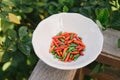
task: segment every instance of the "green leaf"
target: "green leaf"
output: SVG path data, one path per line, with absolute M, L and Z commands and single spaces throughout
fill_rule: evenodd
M 25 59 L 24 55 L 17 51 L 18 52 L 13 53 L 16 55 L 13 55 L 12 59 L 12 63 L 11 66 L 16 67 L 20 64 L 19 63 L 23 62 L 24 60 L 25 62 L 24 57 Z
M 58 0 L 59 3 L 63 3 L 65 0 Z
M 99 20 L 96 20 L 96 22 L 100 29 L 105 30 L 105 27 L 101 24 Z
M 15 52 L 17 50 L 16 45 L 12 44 L 8 47 L 8 51 L 11 52 Z
M 20 6 L 20 10 L 24 13 L 30 13 L 34 10 L 33 9 L 32 7 Z
M 95 0 L 90 0 L 90 4 L 92 5 L 96 5 L 97 3 L 97 1 Z
M 6 62 L 2 67 L 3 72 L 4 71 L 8 69 L 10 67 L 11 63 L 11 61 Z
M 7 37 L 5 40 L 5 42 L 3 42 L 3 48 L 5 48 L 5 50 L 8 48 L 11 43 L 11 40 Z
M 31 50 L 30 46 L 23 43 L 19 43 L 18 48 L 20 51 L 26 55 L 30 55 L 30 52 Z
M 22 42 L 27 44 L 31 44 L 32 38 L 31 37 L 27 35 L 28 36 L 24 36 L 22 40 Z
M 69 4 L 71 6 L 75 5 L 74 4 L 74 0 L 58 0 L 58 2 L 63 4 L 64 3 Z
M 4 53 L 2 57 L 2 62 L 5 62 L 9 61 L 12 56 L 12 54 L 10 53 Z
M 1 12 L 0 15 L 1 20 L 9 22 L 7 21 L 9 21 L 7 17 L 5 17 L 9 15 L 5 12 Z M 0 7 L 1 7 L 1 6 L 0 5 Z
M 83 15 L 87 17 L 89 17 L 89 13 L 90 14 L 88 10 L 84 8 L 79 8 L 79 12 Z
M 101 64 L 99 71 L 99 73 L 103 73 L 104 71 L 104 64 Z
M 120 37 L 118 40 L 118 48 L 120 48 Z
M 0 20 L 0 33 L 2 29 L 1 26 L 2 26 L 1 21 L 1 17 Z
M 65 3 L 69 3 L 72 7 L 74 4 L 74 0 L 64 0 L 67 2 Z
M 6 12 L 11 12 L 11 10 L 8 5 L 4 5 L 6 4 L 0 2 L 1 4 L 0 3 L 0 8 Z
M 6 0 L 2 0 L 2 3 L 9 6 L 15 6 L 15 5 L 12 1 Z
M 11 40 L 15 41 L 17 39 L 17 35 L 16 31 L 12 29 L 8 29 L 7 32 L 7 37 Z
M 25 26 L 21 26 L 23 27 L 20 27 L 19 31 L 19 35 L 20 39 L 21 39 L 28 34 L 27 29 L 27 27 Z
M 97 63 L 96 62 L 91 65 L 91 67 L 94 67 L 94 68 L 92 68 L 93 69 L 92 72 L 90 74 L 92 75 L 92 74 L 96 74 L 96 73 L 103 73 L 104 72 L 104 64 L 98 63 L 98 62 Z M 95 66 L 95 67 L 94 66 Z
M 101 65 L 99 64 L 98 63 L 92 71 L 91 74 L 95 74 L 98 73 Z
M 1 28 L 1 31 L 5 32 L 4 33 L 9 29 L 13 29 L 14 28 L 14 24 L 4 20 L 3 19 L 2 17 L 1 22 L 1 26 L 0 24 Z
M 103 25 L 107 25 L 108 23 L 108 19 L 109 21 L 108 17 L 109 19 L 109 12 L 107 8 L 98 9 L 98 7 L 95 11 L 97 18 L 102 24 Z
M 53 14 L 56 13 L 55 7 L 53 5 L 49 5 L 48 9 L 49 7 L 48 12 L 49 14 Z
M 70 9 L 66 6 L 63 7 L 63 12 L 68 12 L 69 10 Z
M 41 7 L 46 5 L 48 3 L 42 2 L 37 2 L 36 5 L 41 6 Z
M 120 30 L 120 12 L 119 11 L 115 11 L 111 14 L 110 23 L 111 24 L 109 24 L 112 28 Z
M 119 6 L 120 4 L 120 0 L 118 0 Z
M 74 6 L 71 10 L 72 12 L 76 12 L 76 14 L 79 10 L 79 8 L 75 7 Z

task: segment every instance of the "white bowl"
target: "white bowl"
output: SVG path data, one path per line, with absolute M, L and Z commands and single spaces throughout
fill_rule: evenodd
M 90 19 L 80 14 L 74 13 L 58 13 L 60 14 L 55 14 L 45 19 L 39 23 L 33 34 L 32 42 L 35 52 L 40 59 L 44 62 L 50 66 L 60 69 L 68 70 L 71 69 L 75 69 L 83 67 L 89 64 L 95 60 L 101 52 L 103 44 L 103 36 L 97 25 Z M 76 61 L 68 62 L 57 61 L 59 60 L 55 58 L 54 58 L 52 54 L 49 53 L 49 50 L 52 38 L 55 35 L 60 31 L 67 32 L 74 32 L 78 34 L 78 36 L 82 37 L 82 40 L 86 46 L 86 48 L 84 52 L 84 56 L 80 56 Z

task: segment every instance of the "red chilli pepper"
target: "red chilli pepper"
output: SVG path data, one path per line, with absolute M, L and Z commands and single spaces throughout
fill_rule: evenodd
M 81 41 L 81 39 L 77 37 L 75 38 L 79 41 Z
M 58 44 L 62 44 L 62 42 L 60 40 L 56 39 L 56 40 Z
M 68 43 L 69 44 L 73 42 L 73 40 L 69 40 Z
M 83 56 L 84 56 L 83 52 L 80 52 L 80 55 Z
M 68 62 L 72 62 L 74 60 L 70 59 L 69 58 Z
M 53 40 L 53 43 L 57 46 L 59 45 Z
M 71 54 L 78 54 L 80 52 L 77 51 L 73 51 L 75 52 L 71 52 Z
M 60 50 L 58 51 L 62 50 L 68 46 L 61 46 L 56 48 L 54 49 L 56 50 Z
M 56 51 L 59 56 L 60 56 L 62 55 L 58 52 L 60 51 Z
M 51 37 L 54 39 L 62 38 L 64 36 L 53 36 L 55 37 Z
M 77 50 L 80 51 L 81 51 L 85 48 L 83 47 L 81 47 Z
M 74 40 L 74 43 L 79 44 L 82 46 L 86 46 L 81 42 L 83 41 L 80 41 Z
M 69 52 L 68 55 L 66 57 L 65 62 L 67 62 L 69 60 L 70 54 Z
M 76 50 L 77 49 L 81 48 L 81 46 L 76 46 Z
M 67 36 L 66 40 L 69 40 L 70 38 L 70 36 Z
M 72 37 L 77 38 L 77 34 L 73 34 L 75 35 Z
M 61 36 L 67 36 L 68 34 L 68 32 L 64 32 Z

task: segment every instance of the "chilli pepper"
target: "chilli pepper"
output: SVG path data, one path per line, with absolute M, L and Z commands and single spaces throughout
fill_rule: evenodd
M 83 50 L 85 50 L 85 46 L 83 42 L 82 43 L 82 39 L 75 33 L 71 32 L 63 32 L 65 33 L 59 32 L 57 35 L 52 37 L 52 42 L 51 43 L 49 52 L 53 54 L 55 58 L 59 59 L 59 61 L 70 62 L 78 59 L 80 55 L 81 56 L 84 56 Z

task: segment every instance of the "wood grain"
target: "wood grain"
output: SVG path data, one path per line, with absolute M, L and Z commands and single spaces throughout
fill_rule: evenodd
M 107 29 L 106 31 L 103 31 L 104 39 L 103 50 L 102 51 L 106 53 L 110 54 L 114 56 L 120 57 L 120 48 L 118 48 L 118 43 L 117 45 L 118 40 L 120 37 L 120 31 L 115 30 L 111 29 Z
M 76 72 L 75 76 L 73 80 L 84 80 L 84 77 L 83 68 L 79 69 L 76 71 Z
M 95 74 L 90 74 L 91 72 L 91 70 L 87 68 L 84 68 L 83 71 L 83 73 L 90 76 L 94 78 L 97 78 L 99 80 L 117 80 L 115 78 L 108 74 L 103 73 Z
M 120 68 L 120 58 L 117 56 L 103 52 L 102 52 L 100 56 L 97 56 L 99 57 L 95 60 L 104 64 L 111 65 L 111 66 Z
M 61 70 L 53 68 L 47 65 L 40 60 L 39 60 L 36 66 L 29 79 L 30 80 L 73 80 L 74 76 L 76 72 L 76 70 Z

